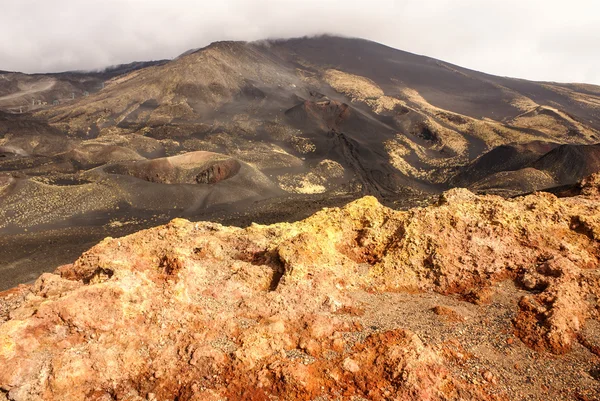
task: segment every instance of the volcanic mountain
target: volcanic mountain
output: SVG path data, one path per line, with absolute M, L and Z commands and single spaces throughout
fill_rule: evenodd
M 92 73 L 35 74 L 0 73 L 0 401 L 316 400 L 600 400 L 600 87 L 496 77 L 360 39 L 321 37 L 255 42 L 219 42 L 168 61 L 137 63 Z
M 414 206 L 447 189 L 458 186 L 510 196 L 550 187 L 570 185 L 596 170 L 600 156 L 600 88 L 592 85 L 539 82 L 492 76 L 360 39 L 325 36 L 255 42 L 218 42 L 168 61 L 135 64 L 97 73 L 73 73 L 38 75 L 3 73 L 0 82 L 0 232 L 3 288 L 35 278 L 43 270 L 51 270 L 59 264 L 73 261 L 75 256 L 105 235 L 119 236 L 181 216 L 194 220 L 207 219 L 242 225 L 300 219 L 324 206 L 336 206 L 363 195 L 374 195 L 387 205 L 398 207 Z

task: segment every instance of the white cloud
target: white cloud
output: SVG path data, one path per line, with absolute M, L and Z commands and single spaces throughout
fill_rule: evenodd
M 367 38 L 401 49 L 441 59 L 469 68 L 495 74 L 541 80 L 576 81 L 600 84 L 600 25 L 597 20 L 600 10 L 600 5 L 592 0 L 551 1 L 533 0 L 409 0 L 403 1 L 381 0 L 245 0 L 192 1 L 192 0 L 19 0 L 2 4 L 0 12 L 0 69 L 30 72 L 45 72 L 78 69 L 91 69 L 138 60 L 171 58 L 191 48 L 201 47 L 217 40 L 250 40 L 328 33 Z

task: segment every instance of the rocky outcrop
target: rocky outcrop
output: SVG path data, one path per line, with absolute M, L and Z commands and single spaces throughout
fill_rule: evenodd
M 383 207 L 374 197 L 365 197 L 342 208 L 324 210 L 303 221 L 266 226 L 254 225 L 244 229 L 204 222 L 194 223 L 182 219 L 119 239 L 108 238 L 82 255 L 75 263 L 41 276 L 34 285 L 3 294 L 0 303 L 0 388 L 8 400 L 269 400 L 360 399 L 383 400 L 519 399 L 507 383 L 500 386 L 501 375 L 483 371 L 479 380 L 460 374 L 472 352 L 451 341 L 431 345 L 408 327 L 415 322 L 371 323 L 396 312 L 371 302 L 401 293 L 408 294 L 440 294 L 441 299 L 463 299 L 483 305 L 492 299 L 499 283 L 517 283 L 499 324 L 511 329 L 524 344 L 543 353 L 566 354 L 585 334 L 586 321 L 598 321 L 600 282 L 598 268 L 600 228 L 599 175 L 584 181 L 577 197 L 559 198 L 543 192 L 512 200 L 491 196 L 478 196 L 459 188 L 442 194 L 437 205 L 402 212 Z M 468 319 L 446 306 L 432 308 L 447 324 L 460 325 Z

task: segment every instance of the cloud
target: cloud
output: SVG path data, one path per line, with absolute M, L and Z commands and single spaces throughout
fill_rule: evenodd
M 591 0 L 552 1 L 532 0 L 395 0 L 221 0 L 217 1 L 173 0 L 21 0 L 4 3 L 0 15 L 0 69 L 30 72 L 52 72 L 77 69 L 95 69 L 136 60 L 172 58 L 191 48 L 198 48 L 217 40 L 257 40 L 267 38 L 281 38 L 326 33 L 367 38 L 397 48 L 440 59 L 469 68 L 500 75 L 542 80 L 600 83 L 600 26 L 596 20 L 600 12 L 600 4 Z

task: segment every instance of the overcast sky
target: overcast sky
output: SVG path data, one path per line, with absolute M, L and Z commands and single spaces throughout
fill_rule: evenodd
M 28 72 L 51 72 L 79 69 L 94 69 L 132 61 L 172 58 L 191 48 L 202 47 L 216 40 L 253 40 L 329 33 L 366 38 L 400 49 L 440 59 L 469 68 L 499 75 L 541 80 L 600 83 L 600 3 L 596 0 L 403 0 L 225 0 L 0 0 L 0 70 L 12 70 Z

